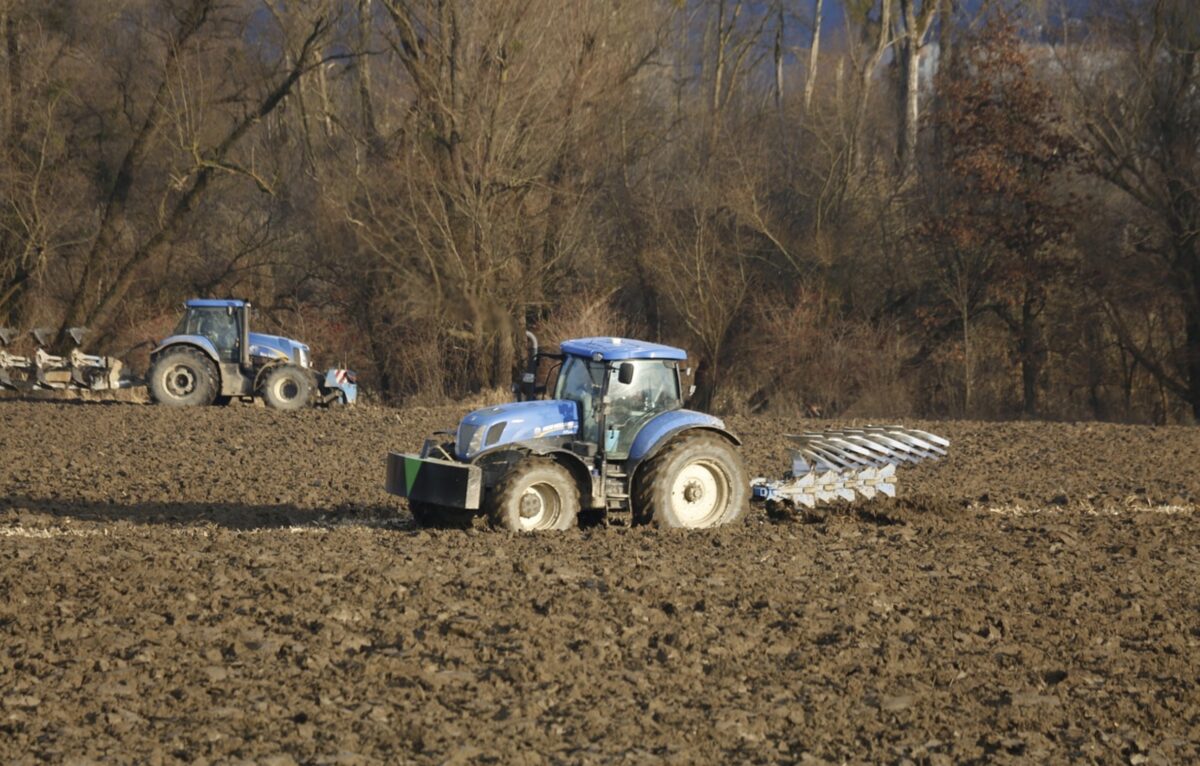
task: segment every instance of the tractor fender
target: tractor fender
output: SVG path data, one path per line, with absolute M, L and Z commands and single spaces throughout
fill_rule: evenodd
M 690 410 L 675 410 L 657 415 L 643 426 L 631 445 L 627 465 L 627 472 L 630 477 L 634 476 L 638 467 L 656 454 L 679 434 L 691 430 L 702 430 L 717 433 L 737 447 L 741 445 L 741 440 L 726 428 L 723 421 L 711 415 Z
M 281 360 L 264 364 L 255 371 L 255 376 L 252 384 L 251 389 L 257 396 L 260 389 L 261 385 L 266 375 L 276 368 L 287 364 L 288 360 Z
M 586 507 L 593 488 L 593 483 L 591 469 L 583 457 L 563 447 L 561 440 L 528 440 L 504 444 L 482 451 L 471 458 L 468 462 L 472 464 L 478 464 L 505 452 L 514 452 L 541 457 L 550 457 L 568 469 L 577 482 L 581 493 L 581 499 Z
M 590 467 L 580 456 L 568 450 L 562 449 L 553 449 L 538 454 L 549 457 L 561 464 L 570 472 L 575 479 L 580 492 L 580 499 L 584 508 L 590 507 L 590 498 L 593 494 L 593 479 Z
M 182 345 L 191 346 L 203 351 L 214 363 L 219 365 L 221 360 L 213 343 L 206 337 L 199 335 L 175 335 L 162 340 L 149 354 L 152 359 L 169 348 Z

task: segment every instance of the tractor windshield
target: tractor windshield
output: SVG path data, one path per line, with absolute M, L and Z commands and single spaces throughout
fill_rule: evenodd
M 189 307 L 175 332 L 176 335 L 198 335 L 206 338 L 214 345 L 222 361 L 236 361 L 238 353 L 238 340 L 240 336 L 239 312 L 234 310 L 222 307 Z
M 594 443 L 598 442 L 597 424 L 594 411 L 595 401 L 599 393 L 606 367 L 602 362 L 594 362 L 580 357 L 568 356 L 558 377 L 555 395 L 555 399 L 574 401 L 579 405 L 580 428 L 579 432 L 582 440 Z
M 631 362 L 633 369 L 633 379 L 627 384 L 621 384 L 618 378 L 619 367 L 613 367 L 607 392 L 609 407 L 606 423 L 607 430 L 605 450 L 611 458 L 621 459 L 627 456 L 633 441 L 645 423 L 662 412 L 677 409 L 681 406 L 677 368 L 674 362 L 658 360 L 636 360 Z

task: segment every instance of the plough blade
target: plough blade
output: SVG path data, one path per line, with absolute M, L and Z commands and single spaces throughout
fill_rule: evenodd
M 18 390 L 32 368 L 32 363 L 28 358 L 11 354 L 3 348 L 10 345 L 18 335 L 15 329 L 0 327 L 0 389 Z
M 30 333 L 39 347 L 44 348 L 51 346 L 54 338 L 54 332 L 52 328 L 43 327 L 31 330 Z
M 856 429 L 833 429 L 821 432 L 808 432 L 787 436 L 797 444 L 792 453 L 793 464 L 790 476 L 784 480 L 755 479 L 752 483 L 753 495 L 756 500 L 781 503 L 788 506 L 813 508 L 817 505 L 841 499 L 851 501 L 858 497 L 872 499 L 880 495 L 896 497 L 896 466 L 944 456 L 949 443 L 945 438 L 923 431 L 896 426 L 870 426 Z

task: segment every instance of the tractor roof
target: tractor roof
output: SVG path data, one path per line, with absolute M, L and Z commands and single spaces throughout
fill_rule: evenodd
M 246 301 L 238 299 L 189 299 L 185 305 L 189 308 L 240 308 L 246 304 Z
M 685 350 L 669 346 L 637 340 L 611 337 L 596 337 L 569 340 L 561 343 L 560 348 L 562 352 L 573 355 L 595 358 L 598 354 L 601 360 L 609 361 L 639 359 L 656 359 L 684 361 L 688 358 Z

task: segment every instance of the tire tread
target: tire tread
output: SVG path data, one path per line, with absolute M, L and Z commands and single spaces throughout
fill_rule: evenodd
M 149 388 L 151 397 L 156 403 L 168 406 L 205 406 L 213 404 L 219 394 L 219 385 L 217 368 L 210 358 L 200 350 L 187 346 L 179 346 L 160 353 L 151 366 L 148 377 Z M 158 387 L 161 383 L 160 378 L 160 368 L 168 360 L 176 356 L 184 356 L 193 358 L 195 362 L 194 367 L 198 376 L 202 377 L 209 394 L 194 402 L 182 402 L 167 396 L 161 396 Z
M 575 485 L 574 478 L 568 470 L 552 458 L 533 457 L 522 460 L 509 471 L 498 484 L 488 504 L 488 518 L 494 528 L 507 530 L 511 528 L 503 522 L 502 511 L 508 504 L 518 502 L 517 491 L 522 479 L 534 470 L 551 466 L 563 472 L 576 492 L 574 515 L 571 525 L 575 525 L 580 508 L 578 489 Z M 564 506 L 568 499 L 563 498 Z
M 633 496 L 634 504 L 634 521 L 638 524 L 651 524 L 661 527 L 671 527 L 656 512 L 655 497 L 662 482 L 670 478 L 664 474 L 677 454 L 691 450 L 697 445 L 718 443 L 726 447 L 732 447 L 727 440 L 716 434 L 704 431 L 693 432 L 677 436 L 643 466 L 635 476 Z M 739 508 L 730 511 L 724 519 L 715 526 L 738 522 L 744 517 L 747 498 L 743 497 Z M 739 478 L 745 483 L 744 466 L 739 465 L 741 476 L 731 476 L 731 484 L 736 485 Z M 737 486 L 730 486 L 731 497 L 737 497 L 739 493 Z
M 295 411 L 307 407 L 313 395 L 314 387 L 307 370 L 293 365 L 280 365 L 266 374 L 261 389 L 263 398 L 271 408 L 283 411 Z M 293 400 L 277 400 L 273 394 L 274 383 L 277 378 L 284 375 L 295 376 L 301 388 L 301 395 Z

